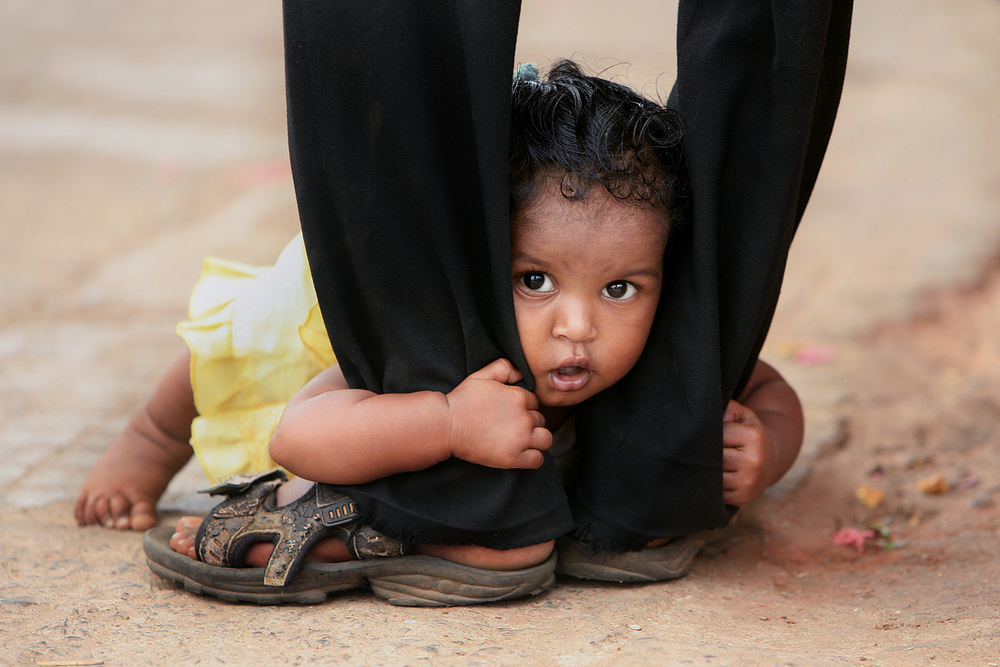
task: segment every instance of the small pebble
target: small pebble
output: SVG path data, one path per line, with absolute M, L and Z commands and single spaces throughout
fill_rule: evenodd
M 10 604 L 18 606 L 25 606 L 38 604 L 33 600 L 26 597 L 6 597 L 4 598 L 0 598 L 0 604 Z
M 973 508 L 982 508 L 989 507 L 993 505 L 993 501 L 989 496 L 983 495 L 978 495 L 974 497 L 971 504 Z
M 636 624 L 633 624 L 628 627 L 631 629 L 637 631 L 641 630 L 642 628 L 641 626 Z

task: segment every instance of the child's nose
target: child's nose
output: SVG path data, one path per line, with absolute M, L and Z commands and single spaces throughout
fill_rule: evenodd
M 553 328 L 553 335 L 558 338 L 566 338 L 574 342 L 587 342 L 593 340 L 596 336 L 596 327 L 590 308 L 583 300 L 575 299 L 567 299 L 561 304 Z

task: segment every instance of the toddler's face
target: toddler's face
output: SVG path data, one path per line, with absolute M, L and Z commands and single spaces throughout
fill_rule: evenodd
M 651 208 L 621 204 L 602 188 L 596 187 L 581 201 L 568 200 L 559 193 L 557 183 L 551 182 L 515 217 L 512 226 L 512 277 L 517 324 L 522 347 L 535 382 L 535 392 L 543 406 L 573 406 L 614 384 L 634 366 L 644 348 L 661 292 L 666 235 L 661 215 Z

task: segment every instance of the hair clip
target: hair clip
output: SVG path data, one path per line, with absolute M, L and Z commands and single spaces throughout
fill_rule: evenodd
M 518 66 L 514 74 L 514 79 L 524 81 L 537 81 L 539 78 L 539 70 L 533 63 L 527 63 L 518 65 Z

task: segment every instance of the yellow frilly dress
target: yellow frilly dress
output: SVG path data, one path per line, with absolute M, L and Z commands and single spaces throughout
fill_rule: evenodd
M 177 331 L 191 350 L 191 382 L 199 417 L 193 422 L 191 444 L 202 467 L 213 483 L 232 475 L 264 471 L 275 466 L 268 454 L 268 444 L 286 403 L 316 374 L 336 361 L 318 306 L 301 235 L 289 242 L 273 267 L 257 267 L 210 257 L 205 259 L 203 270 L 190 298 L 189 319 L 178 324 Z

